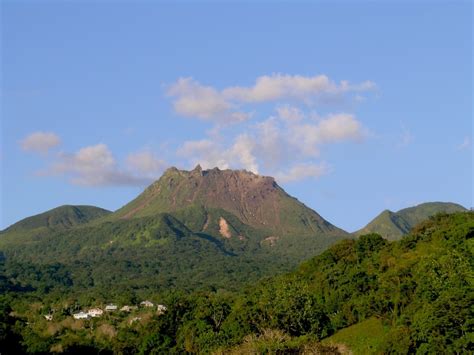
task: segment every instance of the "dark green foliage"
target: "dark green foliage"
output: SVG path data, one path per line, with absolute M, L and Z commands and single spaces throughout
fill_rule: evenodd
M 12 290 L 4 301 L 3 326 L 8 332 L 2 339 L 21 337 L 23 349 L 32 352 L 49 351 L 59 345 L 68 350 L 80 349 L 92 352 L 137 353 L 209 353 L 223 351 L 227 353 L 309 353 L 318 351 L 337 355 L 338 348 L 322 346 L 318 341 L 352 325 L 377 323 L 384 328 L 372 351 L 383 353 L 418 353 L 423 354 L 472 353 L 474 346 L 473 272 L 474 264 L 474 214 L 469 212 L 450 215 L 438 215 L 416 227 L 411 234 L 400 241 L 390 243 L 373 233 L 354 240 L 343 241 L 303 264 L 294 273 L 263 279 L 238 292 L 204 291 L 188 293 L 181 291 L 165 291 L 157 293 L 153 288 L 145 289 L 144 285 L 136 284 L 137 289 L 128 295 L 119 281 L 118 286 L 108 283 L 106 290 L 99 287 L 87 288 L 88 295 L 82 295 L 69 286 L 64 285 L 62 291 L 53 290 L 45 294 L 38 278 L 37 291 L 21 293 Z M 120 295 L 127 302 L 147 297 L 167 305 L 168 311 L 162 315 L 140 311 L 146 322 L 129 325 L 127 315 L 107 315 L 102 319 L 89 321 L 76 329 L 62 327 L 45 334 L 40 326 L 42 312 L 56 309 L 57 325 L 70 319 L 71 312 L 102 302 L 116 301 Z M 159 220 L 145 219 L 141 222 L 153 226 L 164 222 L 171 230 L 176 227 L 182 232 L 182 240 L 198 238 L 188 231 L 178 228 L 180 223 L 163 215 Z M 130 222 L 124 221 L 122 229 L 113 224 L 109 225 L 120 236 Z M 16 313 L 9 317 L 11 307 Z M 153 234 L 145 240 L 153 241 Z M 40 271 L 48 276 L 48 269 Z M 67 280 L 66 273 L 59 280 Z
M 101 289 L 145 289 L 158 291 L 172 287 L 178 287 L 184 289 L 236 289 L 244 283 L 272 273 L 288 270 L 296 261 L 282 258 L 275 258 L 257 243 L 249 241 L 227 240 L 204 233 L 194 233 L 176 218 L 168 214 L 160 214 L 156 216 L 115 221 L 54 232 L 43 236 L 40 240 L 26 244 L 8 244 L 3 247 L 4 281 L 18 287 L 32 287 L 43 292 L 49 292 L 54 288 L 79 290 L 96 288 Z M 219 213 L 232 221 L 235 217 L 221 211 Z M 245 229 L 234 220 L 234 225 L 240 229 Z
M 12 309 L 10 303 L 11 305 L 11 296 L 3 295 L 0 298 L 0 348 L 3 354 L 17 354 L 21 353 L 22 349 L 20 343 L 22 339 L 20 335 L 14 331 L 14 326 L 16 321 L 15 317 L 11 316 Z

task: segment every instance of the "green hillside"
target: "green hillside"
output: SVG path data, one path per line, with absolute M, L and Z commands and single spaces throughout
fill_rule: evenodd
M 60 352 L 119 353 L 149 353 L 280 354 L 284 353 L 305 354 L 309 353 L 400 354 L 410 353 L 431 354 L 471 353 L 474 349 L 474 212 L 438 215 L 415 227 L 409 235 L 396 242 L 390 242 L 375 234 L 365 235 L 356 240 L 341 241 L 320 255 L 308 260 L 292 273 L 263 279 L 233 292 L 221 290 L 186 293 L 170 290 L 159 292 L 141 285 L 138 299 L 132 290 L 126 290 L 119 281 L 101 290 L 83 286 L 86 292 L 43 293 L 37 285 L 35 292 L 19 288 L 13 274 L 9 274 L 8 281 L 18 288 L 6 291 L 0 299 L 0 320 L 5 331 L 0 334 L 7 353 L 19 353 L 18 349 L 32 353 Z M 71 315 L 74 311 L 113 302 L 123 305 L 145 298 L 167 305 L 166 313 L 159 314 L 152 310 L 140 309 L 131 314 L 117 312 L 86 321 L 73 321 Z M 170 216 L 164 214 L 156 220 L 144 218 L 143 223 L 154 225 L 164 224 L 183 232 L 175 237 L 183 240 L 195 238 Z M 53 311 L 54 319 L 48 322 L 43 316 Z M 124 221 L 124 228 L 131 228 L 130 221 Z M 149 235 L 143 240 L 154 241 Z
M 370 233 L 377 233 L 389 240 L 399 240 L 404 235 L 408 234 L 415 225 L 422 222 L 430 217 L 440 213 L 452 213 L 466 211 L 466 209 L 458 204 L 441 202 L 432 202 L 428 203 L 424 203 L 413 207 L 407 208 L 394 212 L 387 210 L 384 211 L 363 228 L 353 234 L 358 236 Z
M 87 225 L 62 231 L 51 232 L 27 243 L 7 243 L 0 249 L 3 254 L 7 277 L 15 275 L 16 283 L 27 283 L 35 288 L 47 284 L 48 290 L 57 287 L 77 290 L 94 288 L 103 289 L 119 287 L 123 289 L 146 288 L 156 290 L 160 290 L 172 287 L 187 289 L 235 287 L 249 280 L 256 280 L 260 277 L 286 271 L 295 261 L 284 257 L 276 258 L 265 248 L 258 244 L 236 238 L 225 239 L 202 233 L 194 233 L 180 221 L 170 214 L 162 213 L 154 216 L 107 222 L 97 225 Z M 51 277 L 52 271 L 65 277 Z M 222 212 L 218 215 L 223 215 L 232 221 L 232 217 Z M 33 276 L 30 270 L 36 270 Z
M 41 228 L 47 228 L 57 230 L 61 230 L 70 228 L 80 224 L 83 224 L 95 219 L 102 217 L 111 213 L 110 211 L 94 206 L 80 206 L 65 205 L 50 210 L 43 213 L 26 218 L 16 223 L 4 230 L 4 232 L 19 231 L 26 231 Z
M 0 232 L 0 246 L 8 244 L 14 244 L 19 245 L 42 237 L 58 231 L 63 231 L 86 224 L 92 221 L 108 215 L 112 212 L 95 206 L 80 206 L 65 205 L 47 211 L 43 213 L 26 218 L 14 224 Z

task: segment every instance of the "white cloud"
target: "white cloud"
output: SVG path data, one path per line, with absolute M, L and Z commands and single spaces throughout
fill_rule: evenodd
M 313 111 L 309 111 L 312 103 L 321 99 L 326 102 L 334 102 L 350 93 L 357 94 L 375 89 L 375 83 L 368 81 L 353 84 L 346 81 L 336 82 L 324 75 L 312 76 L 273 74 L 259 77 L 252 86 L 234 86 L 219 90 L 213 87 L 203 85 L 191 78 L 181 78 L 169 87 L 167 93 L 173 100 L 174 109 L 178 115 L 196 118 L 214 123 L 213 128 L 206 133 L 209 138 L 184 142 L 175 152 L 175 157 L 181 158 L 194 166 L 199 163 L 205 169 L 216 167 L 237 169 L 242 168 L 257 173 L 276 176 L 282 183 L 320 177 L 330 171 L 329 165 L 320 158 L 322 147 L 332 144 L 362 140 L 366 135 L 364 126 L 353 114 L 341 113 L 319 116 Z M 130 153 L 120 165 L 105 143 L 82 148 L 74 153 L 61 153 L 56 155 L 51 164 L 43 173 L 67 177 L 71 183 L 86 186 L 128 185 L 145 185 L 156 179 L 166 166 L 166 162 L 147 150 Z M 46 152 L 60 143 L 59 138 L 52 133 L 37 132 L 21 141 L 23 149 L 42 152 Z M 251 123 L 247 122 L 255 112 L 246 106 L 265 102 L 275 102 L 276 111 L 273 116 Z M 237 122 L 242 124 L 222 129 L 225 124 Z
M 51 148 L 57 147 L 61 143 L 61 139 L 53 132 L 45 132 L 39 131 L 31 134 L 26 137 L 20 141 L 20 145 L 23 150 L 28 151 L 44 154 L 48 153 Z
M 471 147 L 471 143 L 472 143 L 470 138 L 469 137 L 465 137 L 463 141 L 460 145 L 457 146 L 457 150 L 469 150 Z
M 331 172 L 331 168 L 324 162 L 318 164 L 310 163 L 305 163 L 297 164 L 293 166 L 286 172 L 278 172 L 275 176 L 277 180 L 282 183 L 286 183 L 291 182 L 298 181 L 310 178 L 318 178 Z
M 242 134 L 237 137 L 234 144 L 228 153 L 230 161 L 235 160 L 239 161 L 240 165 L 244 167 L 245 169 L 258 174 L 258 166 L 256 158 L 253 153 L 256 145 L 254 141 L 246 134 Z
M 336 143 L 346 141 L 355 141 L 362 140 L 366 135 L 360 122 L 351 114 L 342 113 L 340 114 L 332 114 L 320 119 L 315 122 L 307 122 L 289 125 L 286 129 L 288 139 L 288 143 L 298 147 L 301 154 L 310 157 L 318 157 L 320 153 L 320 147 L 327 144 Z
M 204 139 L 203 140 L 193 141 L 186 141 L 177 151 L 177 155 L 185 158 L 190 161 L 192 166 L 199 164 L 205 169 L 209 169 L 214 167 L 218 167 L 222 169 L 227 169 L 231 167 L 231 163 L 226 156 L 225 150 L 215 141 Z
M 320 75 L 311 77 L 307 77 L 299 75 L 293 75 L 273 74 L 270 76 L 261 76 L 257 78 L 253 87 L 242 87 L 238 86 L 227 88 L 223 90 L 223 96 L 229 99 L 244 102 L 262 102 L 279 100 L 284 99 L 293 99 L 306 100 L 318 95 L 325 94 L 341 94 L 347 92 L 358 92 L 371 90 L 375 88 L 375 84 L 371 81 L 367 81 L 357 84 L 351 84 L 347 81 L 343 81 L 339 84 L 332 81 L 325 75 Z
M 286 121 L 292 121 L 296 122 L 302 120 L 304 116 L 302 112 L 299 108 L 292 106 L 288 105 L 284 105 L 283 106 L 279 106 L 276 110 L 279 118 Z
M 336 98 L 351 92 L 358 93 L 373 90 L 377 86 L 371 81 L 366 81 L 354 84 L 344 81 L 337 83 L 331 80 L 325 75 L 321 75 L 309 77 L 298 75 L 273 74 L 268 76 L 261 76 L 257 78 L 254 85 L 249 87 L 241 86 L 226 87 L 220 91 L 210 86 L 204 86 L 192 78 L 180 78 L 168 88 L 167 94 L 173 98 L 173 105 L 175 112 L 182 116 L 199 118 L 199 119 L 217 122 L 220 124 L 242 122 L 247 120 L 251 117 L 251 113 L 242 111 L 241 107 L 246 104 L 253 103 L 259 103 L 275 101 L 284 102 L 289 100 L 309 103 L 319 98 L 326 102 L 334 102 Z M 289 118 L 297 118 L 297 111 L 288 107 L 282 106 L 280 114 Z
M 226 147 L 214 141 L 207 140 L 191 141 L 186 142 L 177 150 L 177 155 L 189 159 L 192 166 L 199 164 L 205 169 L 217 167 L 221 169 L 239 168 L 243 168 L 258 174 L 258 166 L 253 151 L 255 147 L 255 143 L 248 135 L 244 134 L 238 136 L 230 146 Z
M 276 176 L 281 182 L 286 182 L 309 178 L 316 178 L 329 172 L 328 164 L 314 161 L 319 157 L 320 146 L 348 141 L 361 140 L 364 136 L 364 130 L 361 124 L 353 115 L 347 114 L 328 115 L 315 120 L 301 113 L 299 120 L 289 120 L 285 117 L 271 117 L 264 121 L 248 127 L 244 132 L 229 140 L 207 140 L 187 141 L 178 150 L 178 155 L 189 160 L 191 167 L 199 163 L 205 169 L 217 166 L 222 169 L 233 168 L 242 168 L 258 173 L 259 170 L 263 170 L 264 174 Z
M 152 152 L 146 150 L 144 151 L 129 154 L 126 159 L 126 163 L 129 169 L 136 174 L 147 176 L 153 178 L 157 178 L 163 171 L 167 166 L 165 161 L 156 157 Z
M 262 122 L 256 124 L 251 130 L 256 145 L 255 152 L 263 168 L 267 171 L 273 171 L 279 168 L 283 163 L 293 159 L 294 159 L 296 153 L 291 145 L 286 142 L 285 132 L 278 118 L 270 117 L 270 118 Z
M 230 102 L 226 101 L 218 91 L 211 87 L 202 85 L 191 78 L 181 78 L 169 88 L 167 94 L 176 98 L 173 104 L 175 111 L 180 115 L 190 117 L 196 117 L 204 120 L 215 121 L 238 122 L 247 120 L 250 116 L 248 113 L 233 111 L 233 106 Z
M 40 175 L 55 175 L 67 177 L 72 184 L 86 186 L 130 185 L 141 186 L 148 184 L 152 181 L 149 177 L 138 174 L 131 173 L 119 168 L 119 167 L 109 148 L 104 144 L 97 144 L 97 145 L 85 147 L 73 154 L 63 153 L 58 154 L 55 161 L 44 171 L 40 172 Z

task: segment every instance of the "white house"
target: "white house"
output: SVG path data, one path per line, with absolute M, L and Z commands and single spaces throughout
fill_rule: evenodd
M 146 301 L 142 301 L 140 304 L 141 306 L 148 307 L 153 307 L 154 305 L 151 301 L 145 300 Z
M 120 310 L 120 311 L 127 312 L 131 312 L 133 310 L 139 309 L 137 308 L 139 307 L 135 306 L 124 305 Z
M 48 315 L 44 315 L 45 319 L 49 321 L 51 321 L 53 319 L 53 315 L 51 314 L 46 314 Z
M 73 317 L 76 319 L 88 319 L 90 317 L 89 314 L 82 311 L 81 312 L 73 314 Z
M 89 309 L 88 312 L 89 316 L 92 317 L 98 317 L 102 316 L 103 312 L 103 310 L 99 308 L 92 308 L 94 309 Z
M 110 304 L 106 306 L 105 309 L 107 311 L 116 311 L 118 309 L 117 305 L 113 304 Z
M 167 309 L 167 307 L 163 305 L 159 304 L 157 306 L 157 315 L 161 315 L 165 313 Z

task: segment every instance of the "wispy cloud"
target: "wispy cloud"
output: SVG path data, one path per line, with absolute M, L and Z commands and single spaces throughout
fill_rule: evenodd
M 177 155 L 187 159 L 193 165 L 199 164 L 205 169 L 216 167 L 223 169 L 234 168 L 242 168 L 255 173 L 259 173 L 259 167 L 254 152 L 256 144 L 254 140 L 245 133 L 236 137 L 234 141 L 229 145 L 223 144 L 216 141 L 206 139 L 195 141 L 186 141 L 177 151 Z
M 322 162 L 317 164 L 313 163 L 305 163 L 297 164 L 291 167 L 289 171 L 283 172 L 278 172 L 275 177 L 279 182 L 284 183 L 293 182 L 303 180 L 310 178 L 318 178 L 331 172 L 331 168 L 329 166 L 326 162 Z
M 465 137 L 462 143 L 457 146 L 457 150 L 469 150 L 471 148 L 472 142 L 470 137 Z
M 90 186 L 107 186 L 122 185 L 143 186 L 148 184 L 158 177 L 166 164 L 149 153 L 145 151 L 131 154 L 127 157 L 127 168 L 120 167 L 107 145 L 101 143 L 96 145 L 88 146 L 81 149 L 74 153 L 59 153 L 53 160 L 47 168 L 39 172 L 38 175 L 43 176 L 59 176 L 67 178 L 69 182 L 75 185 Z
M 221 168 L 243 168 L 257 173 L 261 171 L 265 174 L 276 176 L 281 182 L 286 182 L 319 177 L 332 171 L 327 163 L 319 161 L 320 148 L 326 145 L 351 141 L 359 141 L 365 138 L 365 130 L 362 125 L 352 114 L 332 114 L 315 119 L 298 111 L 298 120 L 288 119 L 287 114 L 281 115 L 281 110 L 277 108 L 278 115 L 270 117 L 264 121 L 254 125 L 250 125 L 232 140 L 213 140 L 207 139 L 185 142 L 178 150 L 178 155 L 188 160 L 193 165 L 199 163 L 205 168 L 217 166 Z M 290 109 L 292 113 L 297 112 Z
M 286 104 L 287 105 L 278 106 L 276 109 L 279 118 L 283 120 L 288 121 L 297 122 L 302 120 L 304 116 L 304 115 L 300 109 L 296 107 Z
M 403 148 L 408 146 L 414 141 L 414 137 L 410 130 L 402 124 L 402 132 L 399 137 L 399 139 L 397 145 L 398 148 Z
M 157 153 L 147 149 L 128 154 L 122 162 L 118 161 L 107 145 L 102 143 L 84 147 L 75 152 L 61 152 L 48 157 L 48 166 L 39 174 L 59 176 L 67 179 L 70 183 L 85 186 L 99 186 L 122 185 L 143 186 L 158 178 L 167 165 L 167 161 L 172 161 L 177 165 L 193 166 L 199 163 L 203 168 L 244 169 L 257 173 L 274 176 L 282 183 L 318 178 L 331 172 L 332 168 L 321 155 L 324 148 L 334 144 L 363 141 L 368 136 L 368 131 L 354 114 L 345 112 L 318 114 L 313 103 L 320 99 L 332 101 L 352 93 L 354 100 L 361 93 L 373 90 L 376 86 L 372 81 L 365 81 L 353 84 L 347 81 L 335 82 L 325 75 L 311 76 L 274 74 L 258 77 L 251 86 L 230 86 L 219 90 L 211 86 L 205 86 L 191 78 L 181 78 L 167 88 L 167 93 L 177 114 L 210 122 L 214 125 L 199 139 L 184 141 L 167 154 L 166 160 Z M 52 132 L 36 132 L 21 141 L 24 150 L 46 152 L 60 144 L 60 139 Z M 275 110 L 272 115 L 259 115 L 260 103 L 272 104 Z M 235 124 L 231 127 L 222 128 L 231 123 Z
M 58 135 L 52 132 L 46 132 L 38 131 L 33 133 L 32 133 L 27 136 L 19 142 L 20 145 L 23 150 L 42 154 L 46 154 L 52 149 L 60 145 L 61 144 L 61 140 Z
M 160 175 L 167 166 L 167 164 L 164 160 L 159 158 L 149 150 L 145 150 L 129 154 L 126 159 L 126 164 L 129 170 L 135 173 L 145 177 L 156 178 Z
M 175 98 L 173 105 L 175 112 L 182 116 L 195 117 L 203 120 L 232 123 L 246 121 L 252 114 L 235 110 L 235 106 L 224 98 L 222 94 L 215 89 L 209 86 L 204 86 L 191 78 L 181 78 L 169 88 L 167 92 L 168 95 Z
M 373 90 L 377 87 L 374 82 L 369 81 L 353 84 L 347 81 L 336 82 L 329 79 L 326 75 L 309 76 L 281 74 L 273 74 L 271 75 L 258 77 L 253 86 L 232 86 L 219 90 L 211 86 L 206 86 L 191 78 L 180 78 L 174 83 L 168 87 L 167 94 L 173 98 L 173 107 L 176 113 L 183 116 L 218 122 L 222 124 L 241 122 L 248 120 L 253 113 L 242 109 L 245 105 L 269 102 L 301 102 L 306 104 L 313 103 L 319 99 L 328 103 L 349 93 L 359 93 Z M 290 112 L 283 112 L 283 114 L 290 114 Z
M 302 101 L 310 100 L 321 95 L 338 95 L 349 92 L 361 92 L 375 89 L 375 83 L 368 81 L 356 84 L 352 84 L 347 81 L 341 81 L 339 84 L 331 80 L 325 75 L 321 75 L 310 77 L 298 75 L 277 74 L 273 74 L 269 76 L 261 76 L 257 78 L 255 84 L 250 87 L 235 86 L 224 89 L 222 92 L 224 98 L 241 102 L 264 102 L 291 99 Z
M 200 139 L 183 142 L 178 148 L 176 154 L 193 166 L 198 163 L 205 168 L 242 168 L 258 173 L 276 176 L 282 182 L 287 182 L 319 177 L 330 172 L 329 164 L 321 160 L 321 147 L 333 144 L 362 141 L 369 133 L 352 113 L 340 112 L 320 116 L 314 111 L 319 103 L 331 103 L 337 107 L 349 94 L 355 101 L 360 101 L 360 94 L 376 89 L 376 84 L 369 80 L 358 83 L 352 83 L 345 81 L 336 82 L 325 75 L 308 76 L 281 74 L 259 76 L 251 86 L 229 86 L 220 90 L 211 86 L 206 86 L 191 78 L 181 78 L 169 87 L 167 93 L 171 97 L 175 112 L 180 115 L 215 122 L 214 128 L 208 131 L 208 136 Z M 274 104 L 276 114 L 263 119 L 258 114 L 259 105 L 263 103 Z M 230 132 L 221 136 L 221 127 L 231 123 L 235 124 Z

